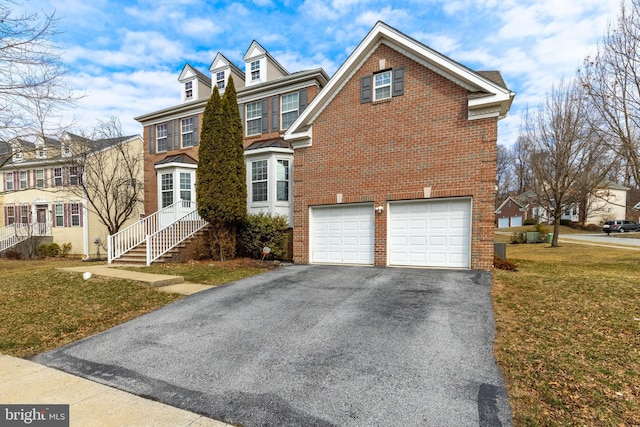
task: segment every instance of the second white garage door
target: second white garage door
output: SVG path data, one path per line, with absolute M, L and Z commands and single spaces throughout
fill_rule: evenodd
M 317 263 L 344 264 L 355 264 L 374 265 L 374 246 L 373 242 L 374 236 L 374 210 L 372 204 L 354 204 L 352 205 L 338 205 L 323 207 L 311 207 L 311 238 L 312 262 Z
M 401 202 L 389 203 L 388 257 L 390 265 L 403 266 L 443 267 L 464 268 L 470 267 L 471 217 L 471 199 L 459 199 Z

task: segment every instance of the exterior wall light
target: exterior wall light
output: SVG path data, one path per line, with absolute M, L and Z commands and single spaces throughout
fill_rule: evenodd
M 384 207 L 380 205 L 380 206 L 375 207 L 375 211 L 379 214 L 383 212 L 384 208 Z

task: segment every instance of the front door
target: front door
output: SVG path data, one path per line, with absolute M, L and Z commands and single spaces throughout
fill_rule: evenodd
M 47 235 L 48 225 L 47 217 L 48 207 L 47 205 L 36 205 L 36 218 L 37 224 L 35 224 L 35 233 L 33 234 L 40 235 Z

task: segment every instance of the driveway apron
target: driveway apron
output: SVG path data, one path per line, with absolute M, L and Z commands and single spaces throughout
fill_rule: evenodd
M 511 426 L 511 413 L 503 381 L 493 355 L 494 322 L 490 295 L 491 277 L 489 272 L 418 269 L 293 265 L 199 293 L 104 332 L 36 357 L 36 362 L 232 424 L 254 426 Z

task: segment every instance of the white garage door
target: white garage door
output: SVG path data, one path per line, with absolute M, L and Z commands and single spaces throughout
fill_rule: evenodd
M 372 204 L 356 204 L 352 205 L 342 205 L 326 207 L 311 207 L 311 228 L 312 262 L 317 263 L 346 264 L 356 264 L 373 265 L 374 261 L 373 251 L 374 247 L 374 212 Z
M 518 216 L 516 217 L 511 217 L 510 223 L 511 227 L 515 227 L 522 226 L 522 217 Z
M 389 203 L 388 256 L 390 265 L 406 266 L 446 267 L 465 268 L 470 267 L 471 217 L 471 199 L 449 199 L 425 201 Z
M 499 218 L 498 221 L 498 228 L 508 228 L 509 226 L 509 218 Z

